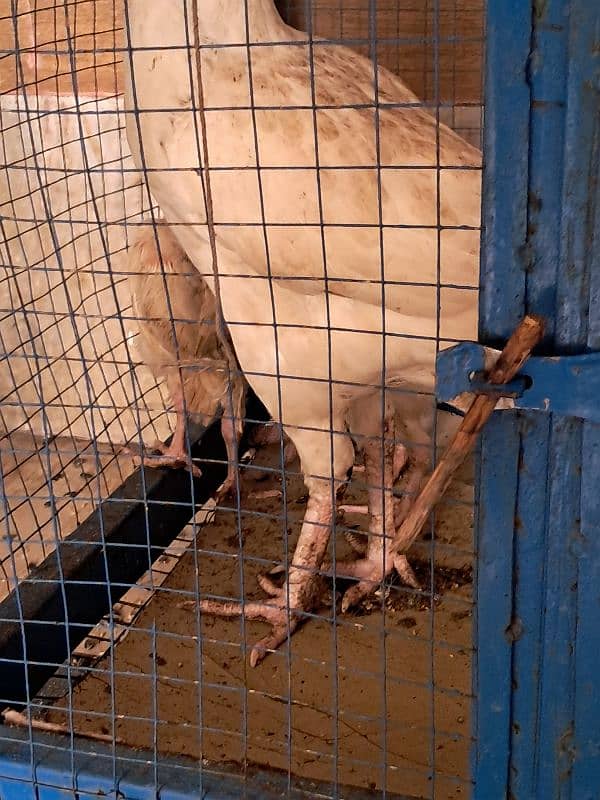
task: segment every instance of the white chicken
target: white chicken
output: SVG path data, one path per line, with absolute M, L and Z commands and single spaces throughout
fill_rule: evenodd
M 228 462 L 227 478 L 219 491 L 224 495 L 234 484 L 237 449 L 243 428 L 247 384 L 237 365 L 229 363 L 217 335 L 215 320 L 215 299 L 206 284 L 163 220 L 156 225 L 144 225 L 127 253 L 128 280 L 132 303 L 132 312 L 138 327 L 137 343 L 142 360 L 158 379 L 164 379 L 176 414 L 176 425 L 170 444 L 159 448 L 161 455 L 145 454 L 141 460 L 149 467 L 187 467 L 196 477 L 201 474 L 199 468 L 193 464 L 186 441 L 186 423 L 188 418 L 207 426 L 222 406 L 221 431 L 226 447 Z
M 344 596 L 344 609 L 374 588 L 395 566 L 408 581 L 414 581 L 404 555 L 396 556 L 388 547 L 408 502 L 392 504 L 392 483 L 405 460 L 406 487 L 414 491 L 430 458 L 436 349 L 440 340 L 472 338 L 476 332 L 477 293 L 441 285 L 475 285 L 478 266 L 478 228 L 480 220 L 480 152 L 432 117 L 400 79 L 343 46 L 313 41 L 282 23 L 272 0 L 127 0 L 127 28 L 131 56 L 125 59 L 127 75 L 128 138 L 136 162 L 146 167 L 150 188 L 183 248 L 219 297 L 243 372 L 276 421 L 280 421 L 298 450 L 309 498 L 302 528 L 283 589 L 261 581 L 271 597 L 265 602 L 219 604 L 203 599 L 201 611 L 266 620 L 273 629 L 251 651 L 252 665 L 285 640 L 316 603 L 317 573 L 323 567 L 335 518 L 336 492 L 353 466 L 354 452 L 350 434 L 365 445 L 371 512 L 369 549 L 356 563 L 335 565 L 337 573 L 360 579 Z M 208 270 L 202 256 L 213 232 L 216 257 Z
M 222 406 L 221 431 L 225 443 L 228 462 L 227 476 L 218 493 L 221 498 L 234 488 L 237 450 L 243 430 L 248 385 L 234 360 L 229 358 L 217 335 L 214 296 L 181 247 L 167 224 L 161 218 L 155 227 L 149 223 L 142 227 L 127 253 L 127 268 L 133 315 L 138 327 L 137 345 L 143 361 L 157 379 L 164 379 L 176 414 L 176 426 L 169 445 L 156 444 L 159 454 L 146 453 L 135 461 L 150 467 L 188 468 L 198 478 L 201 470 L 192 462 L 186 441 L 186 423 L 188 418 L 204 426 L 208 425 Z M 259 425 L 252 430 L 249 437 L 250 453 L 254 448 L 282 442 L 279 426 Z M 285 466 L 295 458 L 295 448 L 285 435 L 283 457 Z

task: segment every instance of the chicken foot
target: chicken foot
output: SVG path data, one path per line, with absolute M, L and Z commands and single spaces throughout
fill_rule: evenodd
M 309 498 L 301 531 L 289 570 L 286 583 L 280 588 L 265 576 L 259 576 L 259 584 L 270 597 L 269 601 L 239 602 L 223 602 L 202 599 L 199 604 L 200 612 L 225 617 L 244 617 L 250 620 L 262 620 L 271 625 L 271 632 L 253 646 L 250 656 L 250 663 L 253 668 L 271 651 L 277 649 L 295 630 L 302 620 L 302 616 L 311 613 L 315 607 L 319 592 L 319 571 L 329 542 L 334 512 L 334 505 L 331 496 L 323 495 Z M 194 600 L 180 604 L 188 608 L 197 606 Z
M 365 556 L 352 562 L 337 562 L 335 566 L 335 577 L 358 579 L 358 583 L 346 590 L 342 602 L 342 612 L 346 611 L 371 593 L 395 569 L 404 583 L 416 589 L 421 588 L 405 555 L 395 553 L 392 546 L 396 529 L 408 512 L 425 473 L 425 465 L 417 461 L 411 463 L 404 448 L 404 462 L 402 466 L 397 448 L 390 442 L 372 441 L 365 445 L 365 470 L 368 486 L 369 538 Z M 399 499 L 394 498 L 393 487 L 398 468 L 405 466 L 406 478 L 403 497 Z
M 135 455 L 133 461 L 136 466 L 145 466 L 151 468 L 167 468 L 174 469 L 185 468 L 195 477 L 201 477 L 202 473 L 199 467 L 193 463 L 186 444 L 187 419 L 184 406 L 183 391 L 181 387 L 173 395 L 172 401 L 176 416 L 176 426 L 168 445 L 160 443 L 153 448 L 158 454 L 145 452 L 141 455 Z

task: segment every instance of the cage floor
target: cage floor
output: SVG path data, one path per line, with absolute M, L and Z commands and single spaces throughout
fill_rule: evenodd
M 237 513 L 224 510 L 198 534 L 196 549 L 188 552 L 112 652 L 89 669 L 84 679 L 44 717 L 80 732 L 111 734 L 132 747 L 157 748 L 160 753 L 204 758 L 208 762 L 250 762 L 318 780 L 375 789 L 422 798 L 453 800 L 469 797 L 468 754 L 470 744 L 472 505 L 471 475 L 468 467 L 450 489 L 449 499 L 437 512 L 435 542 L 435 591 L 433 608 L 428 595 L 416 596 L 397 585 L 388 594 L 383 612 L 378 599 L 367 602 L 353 614 L 337 615 L 337 625 L 331 622 L 332 608 L 325 605 L 318 620 L 311 619 L 293 636 L 289 650 L 284 646 L 255 669 L 248 668 L 242 645 L 244 631 L 241 622 L 202 617 L 176 604 L 197 592 L 240 597 Z M 260 598 L 255 575 L 266 568 L 261 559 L 282 562 L 282 498 L 264 496 L 282 487 L 276 476 L 249 468 L 242 481 L 241 532 L 244 542 L 245 597 Z M 300 475 L 287 479 L 288 527 L 292 545 L 304 510 L 305 490 Z M 429 587 L 432 541 L 422 541 L 412 550 L 412 560 L 424 585 Z M 246 641 L 250 644 L 266 631 L 260 623 L 245 623 Z M 271 449 L 260 452 L 258 465 L 277 467 L 279 455 Z M 339 557 L 351 554 L 341 534 L 335 539 Z M 350 502 L 361 499 L 356 478 L 347 497 Z
M 49 441 L 25 432 L 13 432 L 0 438 L 3 506 L 0 510 L 0 601 L 5 598 L 18 581 L 55 549 L 57 542 L 69 535 L 93 510 L 121 484 L 134 468 L 132 458 L 109 444 L 93 443 L 68 436 L 56 437 Z

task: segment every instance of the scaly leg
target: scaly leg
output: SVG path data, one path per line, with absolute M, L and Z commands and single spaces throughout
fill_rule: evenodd
M 261 586 L 272 598 L 266 602 L 221 602 L 209 600 L 199 601 L 200 612 L 226 617 L 237 617 L 242 615 L 247 619 L 265 621 L 272 626 L 271 632 L 253 646 L 250 657 L 250 664 L 254 667 L 271 651 L 275 649 L 291 635 L 301 621 L 302 614 L 311 613 L 317 600 L 319 582 L 317 573 L 321 566 L 329 541 L 334 511 L 331 495 L 310 496 L 298 541 L 289 570 L 287 581 L 281 589 L 263 576 L 259 580 Z M 196 608 L 196 601 L 186 601 L 179 606 L 188 608 Z
M 224 408 L 221 420 L 221 433 L 225 443 L 228 467 L 227 468 L 227 475 L 224 482 L 217 491 L 217 500 L 224 498 L 235 486 L 236 480 L 236 476 L 238 472 L 239 448 L 243 426 L 242 421 L 234 418 L 232 409 Z M 226 406 L 230 406 L 229 402 Z
M 358 578 L 358 583 L 347 590 L 342 601 L 342 611 L 346 611 L 372 592 L 395 568 L 404 582 L 415 589 L 420 589 L 419 584 L 405 556 L 392 553 L 391 548 L 397 522 L 402 514 L 406 514 L 422 478 L 422 472 L 409 463 L 405 491 L 411 493 L 398 500 L 393 499 L 394 473 L 406 463 L 400 459 L 396 448 L 389 442 L 374 441 L 365 445 L 365 469 L 368 485 L 368 507 L 370 516 L 369 539 L 366 556 L 353 562 L 337 562 L 336 567 L 337 577 Z
M 408 461 L 408 453 L 406 447 L 402 444 L 396 442 L 394 446 L 393 463 L 393 484 L 395 484 Z M 358 533 L 354 531 L 346 531 L 344 535 L 347 541 L 356 553 L 362 557 L 366 555 L 368 546 L 367 537 L 362 533 Z M 365 515 L 369 514 L 369 505 L 338 504 L 338 513 L 345 514 L 354 514 Z M 398 501 L 394 497 L 395 508 Z M 355 465 L 354 472 L 357 469 Z
M 160 454 L 146 453 L 133 459 L 136 466 L 146 466 L 152 468 L 170 468 L 174 469 L 185 468 L 191 472 L 196 478 L 202 475 L 200 468 L 193 463 L 186 446 L 186 433 L 187 421 L 184 407 L 183 392 L 180 384 L 172 399 L 173 407 L 176 413 L 176 426 L 169 445 L 160 444 L 154 448 Z
M 408 460 L 408 451 L 404 445 L 396 443 L 394 447 L 394 475 L 393 482 L 396 483 Z M 369 505 L 353 505 L 346 503 L 338 505 L 338 512 L 342 514 L 369 514 Z M 357 541 L 349 542 L 357 553 L 364 555 L 367 549 L 366 543 L 364 546 L 359 545 Z M 354 467 L 354 473 L 359 468 Z
M 225 411 L 221 421 L 221 431 L 226 447 L 228 462 L 228 470 L 226 479 L 218 491 L 217 498 L 225 497 L 233 488 L 235 484 L 236 468 L 236 454 L 243 430 L 242 420 L 233 417 L 233 412 L 229 413 Z M 255 448 L 265 447 L 271 444 L 279 444 L 281 435 L 280 426 L 274 424 L 261 425 L 254 429 L 249 439 L 250 450 L 255 452 Z M 283 456 L 284 466 L 288 466 L 297 456 L 296 449 L 291 439 L 283 434 L 284 447 Z

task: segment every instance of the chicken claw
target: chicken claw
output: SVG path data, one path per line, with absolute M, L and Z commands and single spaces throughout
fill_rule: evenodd
M 275 651 L 297 628 L 303 609 L 288 609 L 286 588 L 277 589 L 277 595 L 272 597 L 269 602 L 249 602 L 243 603 L 235 602 L 225 603 L 209 600 L 203 600 L 198 604 L 199 612 L 224 617 L 238 617 L 242 615 L 249 620 L 261 620 L 271 625 L 271 632 L 257 642 L 252 648 L 249 659 L 251 667 L 255 667 L 271 652 Z
M 141 455 L 134 455 L 133 462 L 136 467 L 179 469 L 183 468 L 188 470 L 195 478 L 200 478 L 202 473 L 199 467 L 193 463 L 191 456 L 187 453 L 185 447 L 179 449 L 170 445 L 162 445 L 158 444 L 152 449 L 159 452 L 145 452 Z
M 405 555 L 390 556 L 390 562 L 385 569 L 381 563 L 377 563 L 368 558 L 360 559 L 352 563 L 345 563 L 336 565 L 336 576 L 344 578 L 359 578 L 359 582 L 348 588 L 343 597 L 341 609 L 344 614 L 349 610 L 371 594 L 377 589 L 391 572 L 395 568 L 403 583 L 418 591 L 423 590 Z
M 396 527 L 400 525 L 409 510 L 422 479 L 426 465 L 417 460 L 411 461 L 406 454 L 403 458 L 398 448 L 387 442 L 374 440 L 365 445 L 365 470 L 368 487 L 369 539 L 364 557 L 348 562 L 336 562 L 335 567 L 335 577 L 357 579 L 358 583 L 350 587 L 345 593 L 342 600 L 342 613 L 347 611 L 373 592 L 394 569 L 405 584 L 420 592 L 421 586 L 404 554 L 394 553 L 391 546 L 395 535 Z M 394 498 L 393 489 L 395 480 L 402 469 L 405 474 L 404 496 L 400 499 Z M 364 513 L 366 507 L 348 506 L 350 513 Z
M 289 569 L 286 583 L 280 588 L 265 575 L 259 576 L 259 585 L 270 597 L 269 601 L 242 602 L 238 601 L 221 602 L 212 600 L 186 601 L 178 606 L 185 608 L 197 608 L 202 613 L 229 618 L 243 616 L 249 620 L 262 620 L 271 625 L 271 632 L 253 646 L 250 656 L 250 663 L 252 667 L 260 663 L 268 653 L 277 649 L 297 628 L 302 616 L 310 614 L 317 604 L 320 585 L 319 571 L 328 545 L 334 513 L 334 505 L 330 495 L 309 497 L 303 524 L 293 558 L 293 562 Z

